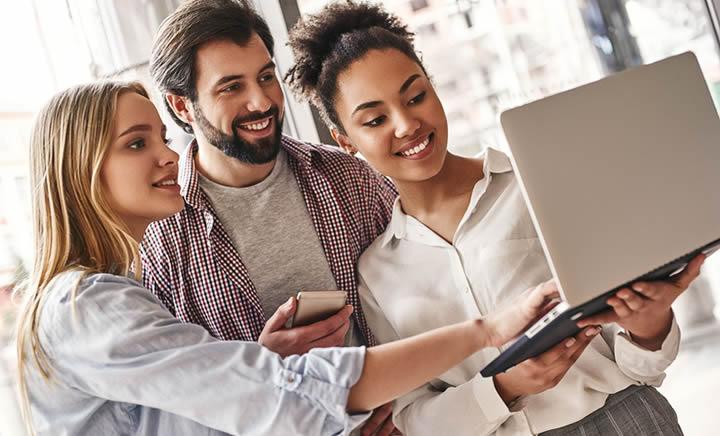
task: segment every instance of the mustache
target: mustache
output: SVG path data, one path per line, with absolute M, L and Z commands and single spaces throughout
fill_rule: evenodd
M 268 111 L 264 112 L 253 112 L 242 117 L 237 117 L 233 120 L 232 125 L 233 129 L 238 129 L 240 125 L 251 122 L 256 121 L 270 117 L 270 116 L 277 117 L 279 110 L 277 106 L 272 106 Z

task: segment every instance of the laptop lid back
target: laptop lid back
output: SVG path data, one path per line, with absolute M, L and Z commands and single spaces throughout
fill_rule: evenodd
M 720 237 L 720 122 L 695 56 L 688 52 L 659 62 L 631 69 L 590 84 L 506 111 L 500 116 L 515 169 L 548 260 L 566 300 L 573 306 L 583 303 Z

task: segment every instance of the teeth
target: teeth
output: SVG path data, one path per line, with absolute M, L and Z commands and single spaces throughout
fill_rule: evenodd
M 270 123 L 271 119 L 268 119 L 263 122 L 240 125 L 241 128 L 247 130 L 258 131 L 267 128 Z
M 172 179 L 171 180 L 167 180 L 160 182 L 156 183 L 156 186 L 169 186 L 174 185 L 176 184 L 176 180 Z
M 401 155 L 406 156 L 411 156 L 418 153 L 426 148 L 429 142 L 430 138 L 429 135 L 423 142 L 411 149 L 405 151 L 401 153 Z

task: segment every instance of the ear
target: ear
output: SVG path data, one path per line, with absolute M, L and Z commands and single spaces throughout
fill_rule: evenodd
M 359 151 L 351 142 L 349 137 L 339 132 L 339 130 L 335 127 L 330 129 L 331 135 L 335 141 L 340 147 L 342 149 L 349 154 L 354 155 Z
M 165 95 L 166 101 L 177 117 L 184 122 L 188 124 L 193 124 L 194 120 L 193 114 L 191 110 L 191 104 L 189 98 L 187 97 L 177 95 L 169 93 Z

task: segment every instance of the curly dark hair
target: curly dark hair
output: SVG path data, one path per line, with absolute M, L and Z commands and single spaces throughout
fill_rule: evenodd
M 246 0 L 191 0 L 184 3 L 164 20 L 154 40 L 150 62 L 150 73 L 163 95 L 167 93 L 188 97 L 193 103 L 197 101 L 195 58 L 197 49 L 204 44 L 213 41 L 227 39 L 244 46 L 255 32 L 261 39 L 273 57 L 274 41 L 267 24 Z M 167 101 L 163 98 L 167 110 L 175 122 L 188 133 L 192 133 L 192 127 L 178 118 Z
M 403 53 L 416 62 L 425 70 L 413 46 L 414 35 L 398 17 L 385 11 L 382 6 L 346 0 L 328 5 L 317 14 L 307 16 L 296 24 L 290 32 L 289 43 L 296 61 L 285 76 L 286 81 L 294 93 L 301 99 L 310 101 L 319 111 L 328 125 L 343 130 L 335 108 L 338 76 L 356 60 L 362 58 L 369 50 L 396 49 Z

